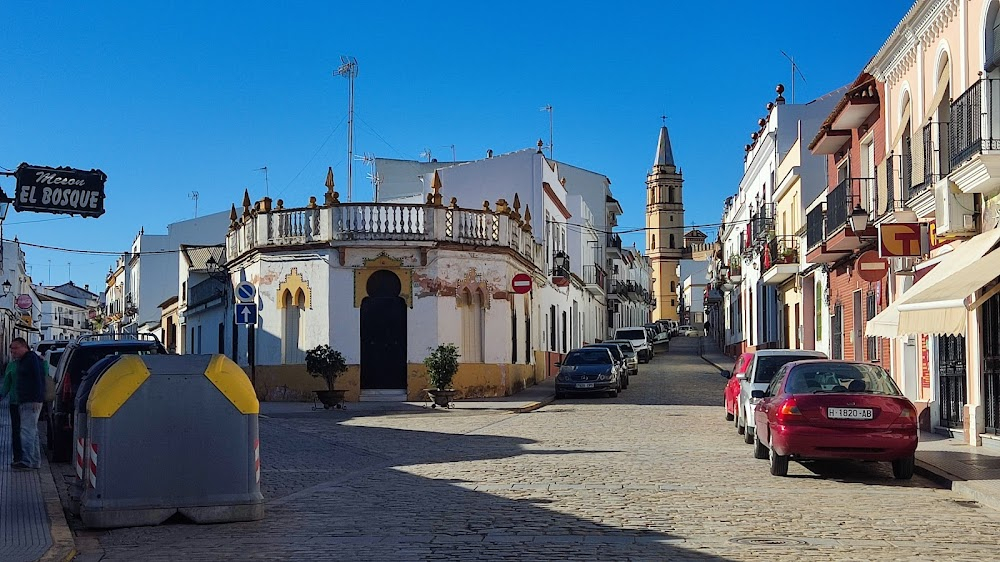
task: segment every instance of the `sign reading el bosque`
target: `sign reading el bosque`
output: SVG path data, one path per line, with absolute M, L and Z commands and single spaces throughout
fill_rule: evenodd
M 104 212 L 104 187 L 107 176 L 100 170 L 83 171 L 66 167 L 54 168 L 33 166 L 23 163 L 16 170 L 15 175 L 17 184 L 13 204 L 17 212 L 26 211 L 78 215 L 86 217 L 100 217 Z

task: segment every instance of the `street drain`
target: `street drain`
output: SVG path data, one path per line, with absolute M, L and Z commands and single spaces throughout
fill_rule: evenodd
M 730 542 L 751 546 L 789 546 L 806 545 L 807 543 L 801 540 L 785 538 L 757 537 L 748 537 L 746 538 L 735 538 L 730 540 Z

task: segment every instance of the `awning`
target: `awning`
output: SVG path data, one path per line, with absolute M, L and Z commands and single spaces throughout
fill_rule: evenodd
M 964 300 L 1000 274 L 1000 251 L 993 251 L 1000 238 L 1000 229 L 995 229 L 968 240 L 949 253 L 928 273 L 884 310 L 866 323 L 866 335 L 873 336 L 893 337 L 914 334 L 966 334 L 968 309 Z

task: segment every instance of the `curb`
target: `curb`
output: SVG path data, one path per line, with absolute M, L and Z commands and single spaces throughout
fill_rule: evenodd
M 956 476 L 946 472 L 934 466 L 917 459 L 914 466 L 914 473 L 926 478 L 947 489 L 953 489 L 954 483 L 960 479 Z
M 550 404 L 555 400 L 555 395 L 551 395 L 541 400 L 523 407 L 517 408 L 512 411 L 515 413 L 527 413 L 532 412 Z
M 703 355 L 699 355 L 705 362 L 714 367 L 720 371 L 726 370 L 724 368 L 720 366 L 713 362 Z
M 70 561 L 78 554 L 73 534 L 70 528 L 59 496 L 54 475 L 43 451 L 42 456 L 42 467 L 39 471 L 39 478 L 46 510 L 50 524 L 50 532 L 53 544 L 39 560 L 45 562 Z

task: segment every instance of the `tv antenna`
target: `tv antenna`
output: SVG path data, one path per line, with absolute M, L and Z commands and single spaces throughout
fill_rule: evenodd
M 449 145 L 447 145 L 442 147 L 443 148 L 450 148 L 452 152 L 453 160 L 451 161 L 455 162 L 457 161 L 456 154 L 456 146 L 453 144 Z
M 362 156 L 356 156 L 355 158 L 361 161 L 368 166 L 369 172 L 366 176 L 372 184 L 373 194 L 372 202 L 378 202 L 378 190 L 382 181 L 375 168 L 375 155 L 366 151 Z
M 795 102 L 795 89 L 796 73 L 801 78 L 804 83 L 806 80 L 799 68 L 793 57 L 789 55 L 782 50 L 780 50 L 781 54 L 790 61 L 791 65 L 791 101 L 793 105 Z
M 348 156 L 347 160 L 348 178 L 348 202 L 352 202 L 353 174 L 354 126 L 354 89 L 355 79 L 358 74 L 358 64 L 356 58 L 352 56 L 341 56 L 341 64 L 333 74 L 347 78 L 349 82 L 349 106 L 347 131 L 348 137 Z
M 256 171 L 263 171 L 264 175 L 265 183 L 265 197 L 268 197 L 269 187 L 268 172 L 268 168 L 265 164 L 265 166 L 256 169 Z
M 549 159 L 553 159 L 553 106 L 550 104 L 548 104 L 540 109 L 540 111 L 547 111 L 549 114 L 549 123 L 550 135 L 548 148 L 549 150 Z
M 432 161 L 432 152 L 430 148 L 425 148 L 420 154 L 421 159 L 422 158 L 426 158 L 427 163 Z
M 200 195 L 198 191 L 193 191 L 188 194 L 188 197 L 194 201 L 194 218 L 198 218 L 198 200 Z

